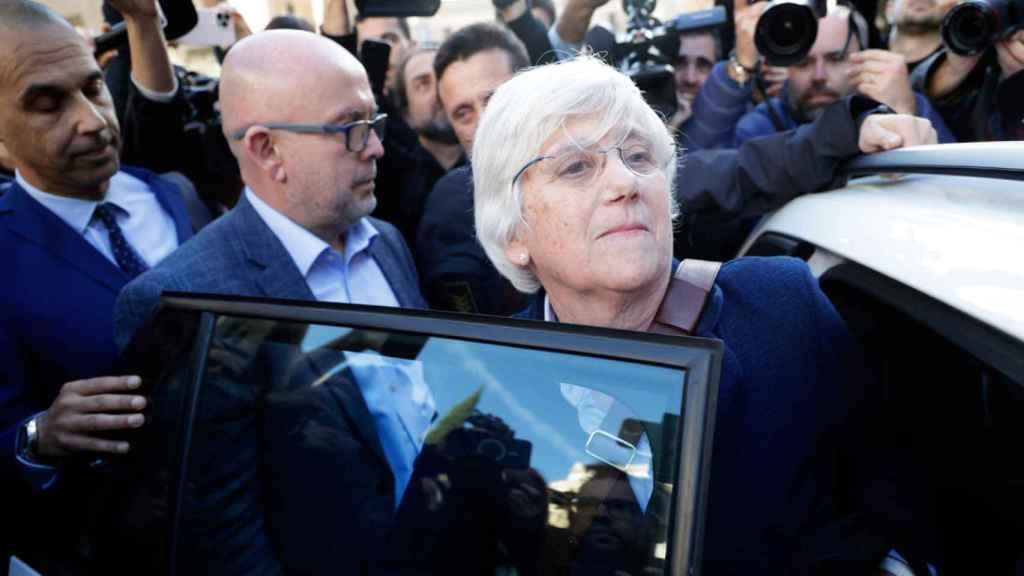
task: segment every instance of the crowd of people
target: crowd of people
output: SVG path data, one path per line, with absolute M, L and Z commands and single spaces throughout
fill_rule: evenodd
M 128 43 L 114 55 L 95 56 L 88 40 L 59 16 L 34 0 L 0 0 L 0 250 L 13 273 L 0 290 L 0 507 L 10 519 L 0 529 L 0 558 L 13 551 L 55 569 L 73 564 L 86 504 L 80 477 L 96 457 L 133 449 L 108 433 L 146 426 L 139 376 L 117 373 L 118 355 L 152 317 L 165 290 L 457 311 L 648 331 L 655 323 L 681 259 L 730 260 L 760 216 L 796 197 L 841 185 L 840 163 L 858 155 L 922 144 L 1021 138 L 1024 134 L 1024 32 L 1017 32 L 980 56 L 962 57 L 943 48 L 938 26 L 950 3 L 937 0 L 889 0 L 882 15 L 841 3 L 820 20 L 818 37 L 806 58 L 783 69 L 762 64 L 753 33 L 766 4 L 734 0 L 728 27 L 680 33 L 673 58 L 676 112 L 662 118 L 598 47 L 608 31 L 590 22 L 603 0 L 570 0 L 559 14 L 549 1 L 496 2 L 496 20 L 457 29 L 440 44 L 416 43 L 404 18 L 349 16 L 344 0 L 326 0 L 321 28 L 287 15 L 254 34 L 241 22 L 242 39 L 224 52 L 216 85 L 171 64 L 155 0 L 106 0 L 105 14 L 126 24 Z M 924 575 L 928 559 L 897 523 L 883 525 L 877 507 L 899 505 L 879 477 L 861 485 L 866 523 L 843 533 L 833 458 L 863 458 L 848 442 L 867 428 L 868 378 L 856 378 L 856 346 L 805 265 L 795 260 L 738 259 L 716 271 L 707 314 L 686 332 L 722 339 L 727 348 L 721 387 L 733 400 L 719 412 L 704 561 L 710 573 L 780 573 L 826 567 L 845 574 L 895 561 Z M 384 68 L 365 63 L 370 40 L 391 50 Z M 838 540 L 816 549 L 808 535 L 834 529 Z M 367 527 L 367 535 L 387 526 L 386 514 Z M 412 465 L 388 459 L 392 470 Z M 400 482 L 389 497 L 401 501 Z M 367 561 L 356 553 L 346 566 Z M 791 335 L 785 346 L 772 335 Z

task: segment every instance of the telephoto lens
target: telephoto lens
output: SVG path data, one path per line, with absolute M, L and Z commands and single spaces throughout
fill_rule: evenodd
M 956 54 L 967 56 L 980 53 L 995 42 L 1010 35 L 1021 27 L 1024 16 L 1024 0 L 968 0 L 954 6 L 944 18 L 941 29 L 941 33 L 946 46 Z
M 818 27 L 817 20 L 826 16 L 826 0 L 773 0 L 758 21 L 755 32 L 755 43 L 760 53 L 764 56 L 767 63 L 774 66 L 790 66 L 802 60 L 808 54 L 816 39 Z

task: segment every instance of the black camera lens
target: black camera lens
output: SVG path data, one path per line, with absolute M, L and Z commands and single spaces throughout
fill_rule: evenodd
M 971 1 L 966 3 L 956 5 L 947 15 L 942 24 L 942 36 L 947 46 L 955 53 L 961 55 L 969 55 L 978 54 L 997 39 L 1000 33 L 999 18 L 997 7 L 990 2 Z
M 786 0 L 776 0 L 762 15 L 757 24 L 755 35 L 755 42 L 759 51 L 765 58 L 768 64 L 776 66 L 787 66 L 795 64 L 803 59 L 810 50 L 816 40 L 819 16 L 809 2 Z

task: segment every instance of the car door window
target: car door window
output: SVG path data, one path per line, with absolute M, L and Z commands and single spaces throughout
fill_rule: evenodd
M 252 574 L 427 573 L 667 573 L 673 562 L 694 563 L 702 508 L 703 453 L 710 438 L 716 347 L 702 342 L 582 329 L 553 328 L 538 323 L 417 317 L 411 328 L 394 325 L 410 312 L 373 312 L 356 322 L 307 320 L 318 316 L 307 306 L 297 318 L 284 306 L 258 313 L 208 313 L 208 343 L 197 364 L 192 414 L 181 429 L 183 457 L 171 553 L 176 573 Z M 334 320 L 345 317 L 343 308 L 333 307 Z

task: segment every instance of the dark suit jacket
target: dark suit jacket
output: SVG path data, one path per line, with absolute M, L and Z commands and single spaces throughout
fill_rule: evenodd
M 525 306 L 526 301 L 497 270 L 490 262 L 475 234 L 472 171 L 469 165 L 453 169 L 437 182 L 424 203 L 423 214 L 419 223 L 416 247 L 417 264 L 423 280 L 424 293 L 433 309 L 506 316 L 511 315 Z
M 38 203 L 15 183 L 0 198 L 0 253 L 9 272 L 8 280 L 0 284 L 0 393 L 0 496 L 4 519 L 2 524 L 39 542 L 36 523 L 45 519 L 47 534 L 77 527 L 75 510 L 81 510 L 81 492 L 63 480 L 47 495 L 29 497 L 30 487 L 15 459 L 15 441 L 22 420 L 48 407 L 64 382 L 110 374 L 117 356 L 112 315 L 116 296 L 129 278 L 55 214 Z M 175 222 L 179 243 L 189 238 L 193 232 L 176 186 L 147 171 L 125 168 L 127 172 L 145 181 Z M 6 558 L 6 546 L 13 541 L 0 534 L 0 558 Z M 47 540 L 47 549 L 59 549 L 59 545 Z M 47 518 L 51 506 L 60 514 Z
M 314 300 L 305 280 L 282 244 L 243 195 L 235 208 L 206 227 L 191 241 L 155 267 L 137 278 L 126 287 L 117 302 L 115 313 L 118 346 L 123 349 L 134 334 L 155 311 L 162 291 L 176 291 L 305 300 Z M 390 224 L 371 218 L 371 222 L 380 234 L 370 245 L 369 252 L 380 268 L 402 307 L 425 308 L 425 303 L 419 291 L 416 271 L 410 254 L 400 234 Z
M 190 451 L 190 469 L 197 472 L 185 497 L 178 562 L 180 573 L 267 574 L 346 573 L 362 565 L 379 527 L 393 515 L 393 481 L 365 401 L 349 379 L 333 378 L 321 387 L 310 384 L 327 369 L 316 366 L 313 358 L 297 353 L 302 333 L 293 333 L 294 325 L 276 324 L 261 332 L 258 322 L 230 319 L 238 330 L 219 324 L 213 342 L 196 419 L 196 431 Z M 157 308 L 162 290 L 313 300 L 313 296 L 288 252 L 244 196 L 232 211 L 210 224 L 175 254 L 128 285 L 116 304 L 118 343 L 123 347 Z M 386 222 L 370 219 L 380 233 L 368 249 L 403 307 L 424 308 L 412 259 L 398 231 Z M 322 444 L 307 438 L 310 427 L 325 436 Z
M 865 370 L 854 340 L 804 262 L 794 258 L 766 258 L 746 257 L 724 263 L 694 335 L 720 339 L 725 345 L 720 378 L 703 552 L 704 574 L 867 574 L 899 542 L 901 532 L 914 532 L 897 520 L 902 494 L 879 465 L 893 440 L 876 438 L 870 428 L 887 428 L 873 415 L 883 402 Z M 519 317 L 543 320 L 543 291 Z

